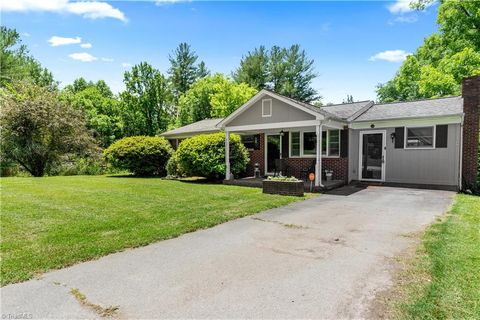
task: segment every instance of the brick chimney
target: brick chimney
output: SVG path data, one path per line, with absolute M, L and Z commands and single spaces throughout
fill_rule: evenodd
M 472 76 L 473 77 L 464 78 L 463 83 L 462 90 L 464 118 L 463 135 L 463 150 L 462 173 L 463 189 L 472 189 L 475 185 L 477 174 L 477 165 L 479 133 L 480 93 L 480 75 Z

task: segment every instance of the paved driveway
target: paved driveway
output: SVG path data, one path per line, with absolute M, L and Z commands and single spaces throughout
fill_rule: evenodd
M 91 306 L 81 305 L 70 293 L 71 288 L 78 288 L 90 303 L 105 306 L 119 306 L 117 318 L 356 318 L 364 316 L 377 292 L 391 285 L 392 258 L 411 244 L 410 234 L 421 230 L 439 215 L 446 211 L 454 196 L 453 192 L 380 187 L 370 187 L 348 196 L 323 195 L 313 199 L 226 223 L 210 229 L 196 232 L 141 248 L 110 255 L 104 258 L 46 274 L 40 279 L 12 285 L 2 288 L 2 314 L 16 314 L 24 312 L 36 318 L 85 318 L 98 317 Z

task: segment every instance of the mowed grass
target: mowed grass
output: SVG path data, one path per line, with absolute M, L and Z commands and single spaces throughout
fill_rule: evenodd
M 23 281 L 49 270 L 64 267 L 78 262 L 92 259 L 127 248 L 142 246 L 155 241 L 172 238 L 198 229 L 207 228 L 229 220 L 253 214 L 263 210 L 288 204 L 301 198 L 261 194 L 261 189 L 211 184 L 199 184 L 148 178 L 91 176 L 73 176 L 67 177 L 23 178 L 0 178 L 1 194 L 1 285 Z
M 423 237 L 422 243 L 403 276 L 405 281 L 400 288 L 400 299 L 394 303 L 394 312 L 397 318 L 406 319 L 480 319 L 480 197 L 468 195 L 457 195 L 456 201 L 451 210 L 442 220 L 429 227 Z

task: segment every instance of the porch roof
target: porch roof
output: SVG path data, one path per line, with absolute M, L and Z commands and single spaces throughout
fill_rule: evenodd
M 189 137 L 196 134 L 209 133 L 220 132 L 220 129 L 216 125 L 224 118 L 217 118 L 213 119 L 206 119 L 189 124 L 166 132 L 161 134 L 163 137 L 172 139 L 173 138 L 180 138 Z

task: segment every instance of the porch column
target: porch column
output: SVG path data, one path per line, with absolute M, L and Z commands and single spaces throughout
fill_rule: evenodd
M 230 180 L 230 157 L 230 142 L 230 132 L 226 130 L 225 131 L 225 157 L 226 169 L 225 178 L 226 180 Z
M 316 135 L 317 139 L 316 148 L 316 156 L 315 175 L 315 187 L 323 186 L 321 181 L 322 163 L 322 126 L 324 126 L 320 123 L 320 124 L 316 125 Z

